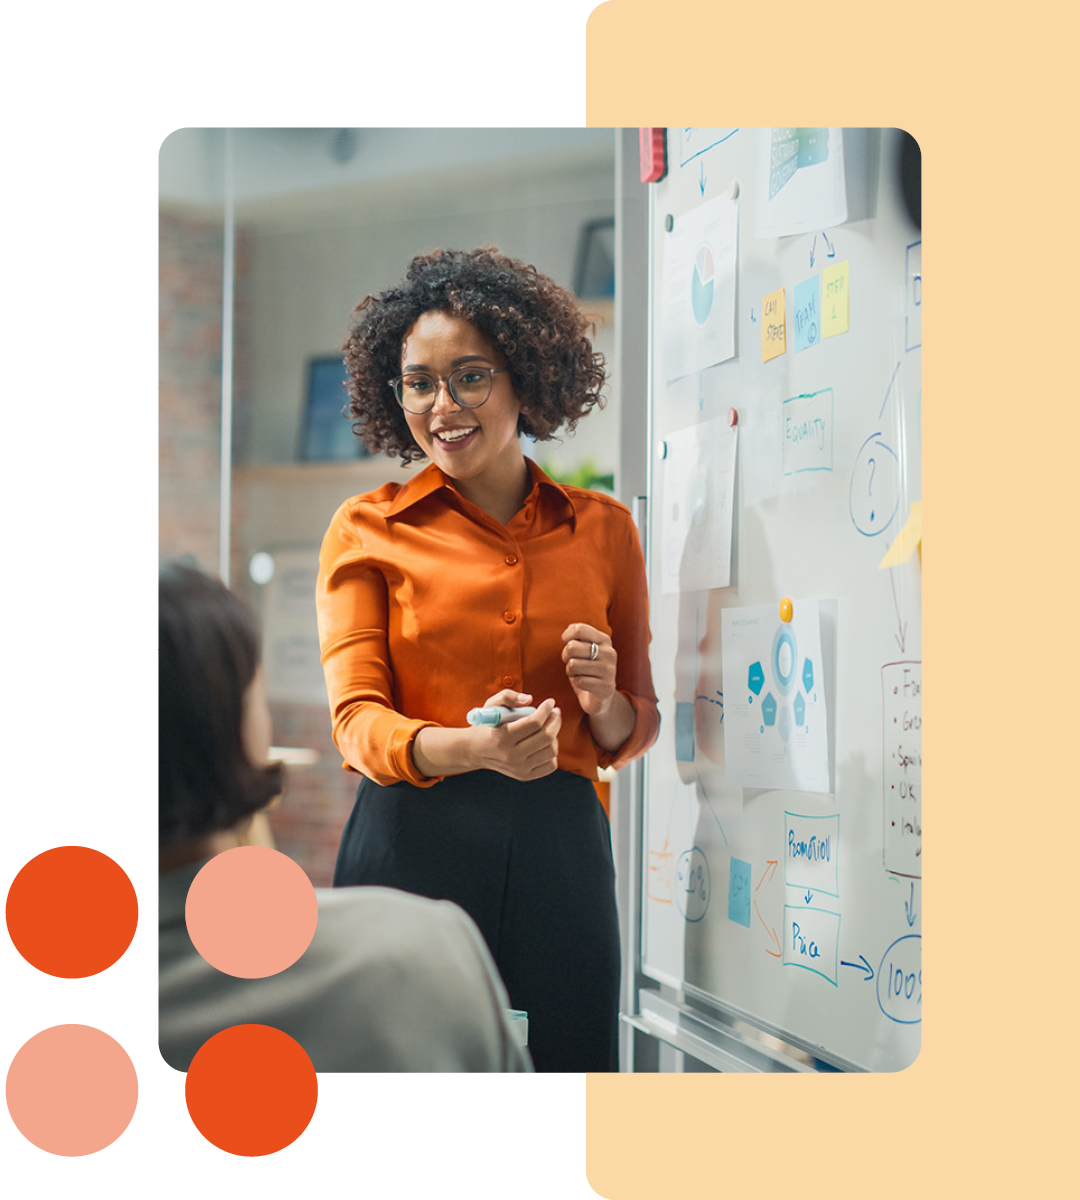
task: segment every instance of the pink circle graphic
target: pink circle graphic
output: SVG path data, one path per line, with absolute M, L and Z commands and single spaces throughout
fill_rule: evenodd
M 307 950 L 316 929 L 318 910 L 314 888 L 303 870 L 287 856 L 266 847 L 238 847 L 215 856 L 199 871 L 189 889 L 186 904 L 186 926 L 194 946 L 206 961 L 222 972 L 241 978 L 260 978 L 276 974 L 292 965 Z

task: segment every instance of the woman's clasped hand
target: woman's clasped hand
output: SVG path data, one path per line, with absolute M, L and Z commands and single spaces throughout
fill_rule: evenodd
M 477 768 L 494 770 L 517 780 L 528 780 L 541 778 L 554 772 L 558 765 L 558 734 L 562 724 L 562 714 L 552 698 L 541 701 L 533 714 L 498 726 L 476 726 L 471 729 L 478 759 Z M 521 707 L 532 703 L 531 695 L 504 689 L 485 700 L 484 706 Z

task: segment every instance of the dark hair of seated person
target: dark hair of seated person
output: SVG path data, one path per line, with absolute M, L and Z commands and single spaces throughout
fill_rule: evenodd
M 252 763 L 244 749 L 242 731 L 245 697 L 259 667 L 259 637 L 256 621 L 248 606 L 219 581 L 186 564 L 174 562 L 162 565 L 159 576 L 159 845 L 162 850 L 201 839 L 244 822 L 282 791 L 283 765 Z

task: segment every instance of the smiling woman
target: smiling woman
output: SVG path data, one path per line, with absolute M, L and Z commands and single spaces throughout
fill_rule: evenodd
M 362 300 L 354 312 L 354 327 L 344 346 L 354 428 L 370 451 L 396 455 L 406 464 L 426 456 L 411 435 L 390 381 L 404 372 L 403 348 L 408 332 L 424 313 L 444 312 L 467 321 L 508 364 L 512 391 L 523 402 L 518 430 L 539 441 L 551 439 L 561 428 L 572 433 L 579 419 L 602 401 L 605 374 L 602 356 L 592 350 L 589 321 L 582 314 L 573 295 L 533 268 L 489 249 L 469 252 L 441 251 L 413 258 L 402 284 Z
M 334 885 L 377 884 L 458 902 L 476 920 L 492 952 L 514 1007 L 528 1012 L 530 1048 L 537 1070 L 617 1070 L 618 936 L 610 830 L 593 785 L 599 766 L 619 767 L 644 753 L 657 734 L 658 714 L 649 666 L 645 573 L 637 532 L 627 509 L 609 496 L 555 483 L 522 452 L 519 434 L 547 440 L 598 405 L 605 372 L 573 296 L 533 268 L 487 249 L 417 257 L 402 285 L 360 302 L 345 350 L 354 427 L 371 450 L 431 463 L 404 486 L 392 483 L 342 504 L 322 543 L 317 597 L 320 639 L 336 744 L 349 768 L 364 776 L 339 849 Z M 476 706 L 533 707 L 535 711 L 497 726 L 469 726 L 465 715 Z
M 529 478 L 518 435 L 521 404 L 512 389 L 507 370 L 498 351 L 468 320 L 440 310 L 423 313 L 407 332 L 403 347 L 403 373 L 396 388 L 410 434 L 429 459 L 455 480 L 462 494 L 505 524 L 523 504 Z

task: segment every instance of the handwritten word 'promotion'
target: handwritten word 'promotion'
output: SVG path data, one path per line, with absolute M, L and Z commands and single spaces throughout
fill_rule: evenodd
M 831 861 L 832 854 L 831 841 L 831 836 L 825 836 L 822 840 L 813 835 L 807 840 L 797 840 L 795 829 L 788 829 L 788 859 L 804 859 L 810 861 Z

